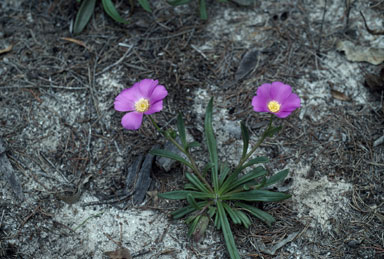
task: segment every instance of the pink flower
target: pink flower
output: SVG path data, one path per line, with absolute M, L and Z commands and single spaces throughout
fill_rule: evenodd
M 167 95 L 168 93 L 164 86 L 158 84 L 157 80 L 148 79 L 144 79 L 139 82 L 135 83 L 131 88 L 124 89 L 115 99 L 114 106 L 115 110 L 123 112 L 130 112 L 123 116 L 121 123 L 123 127 L 129 130 L 136 130 L 140 128 L 144 114 L 152 114 L 158 112 L 162 110 L 163 100 Z
M 277 117 L 284 118 L 288 116 L 296 109 L 300 107 L 301 100 L 296 94 L 292 93 L 291 86 L 284 84 L 281 82 L 274 82 L 271 84 L 262 84 L 257 90 L 257 95 L 253 97 L 252 101 L 253 109 L 257 112 L 267 112 L 275 114 Z

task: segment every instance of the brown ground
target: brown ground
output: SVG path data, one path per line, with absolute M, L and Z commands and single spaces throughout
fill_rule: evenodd
M 221 4 L 209 0 L 209 16 L 211 21 L 226 9 L 266 14 L 269 18 L 265 24 L 257 24 L 268 37 L 262 42 L 242 45 L 225 36 L 222 41 L 213 39 L 213 33 L 206 30 L 207 24 L 199 19 L 194 9 L 174 9 L 162 2 L 153 5 L 154 13 L 150 14 L 138 7 L 130 18 L 131 24 L 119 25 L 106 16 L 98 4 L 93 18 L 82 34 L 74 36 L 69 33 L 69 24 L 78 7 L 75 1 L 26 1 L 19 6 L 4 4 L 0 11 L 0 50 L 13 45 L 12 50 L 0 55 L 0 137 L 5 143 L 7 156 L 13 167 L 24 192 L 24 202 L 17 202 L 10 185 L 3 183 L 0 217 L 0 258 L 35 258 L 40 253 L 38 248 L 28 253 L 24 247 L 30 242 L 46 243 L 50 241 L 50 235 L 65 235 L 67 227 L 52 218 L 64 204 L 60 195 L 63 191 L 81 186 L 83 191 L 98 197 L 115 196 L 125 187 L 125 175 L 121 174 L 123 166 L 128 166 L 137 155 L 147 153 L 155 143 L 162 143 L 147 121 L 139 132 L 127 132 L 120 125 L 121 114 L 113 111 L 113 99 L 120 91 L 119 87 L 104 88 L 100 81 L 104 74 L 115 75 L 120 84 L 127 87 L 144 78 L 157 78 L 169 91 L 164 111 L 155 116 L 161 126 L 172 125 L 177 112 L 183 111 L 190 134 L 197 140 L 202 140 L 202 132 L 194 125 L 201 125 L 201 119 L 193 109 L 195 89 L 205 89 L 212 95 L 222 97 L 224 101 L 217 106 L 228 110 L 231 121 L 247 118 L 248 126 L 257 133 L 265 116 L 254 114 L 248 105 L 259 83 L 281 80 L 304 91 L 306 86 L 298 84 L 298 79 L 310 70 L 327 69 L 317 63 L 317 59 L 334 48 L 334 38 L 357 41 L 355 21 L 360 19 L 359 15 L 346 26 L 347 13 L 336 19 L 339 25 L 331 31 L 328 23 L 311 17 L 306 10 L 314 8 L 310 1 L 293 1 L 289 4 L 263 3 L 245 10 L 231 3 Z M 382 108 L 382 92 L 369 92 L 366 105 L 352 101 L 341 104 L 331 98 L 325 114 L 317 121 L 307 115 L 300 119 L 298 112 L 282 122 L 284 129 L 279 136 L 262 145 L 272 162 L 267 166 L 274 171 L 289 165 L 302 163 L 311 167 L 306 178 L 317 182 L 323 175 L 335 182 L 342 180 L 353 185 L 353 189 L 343 195 L 349 200 L 344 214 L 331 218 L 331 231 L 312 227 L 308 238 L 309 219 L 298 217 L 291 200 L 276 204 L 268 204 L 265 208 L 277 218 L 277 223 L 270 228 L 256 221 L 250 229 L 237 229 L 235 233 L 238 247 L 251 256 L 265 258 L 274 257 L 256 250 L 253 244 L 261 241 L 269 247 L 295 232 L 301 233 L 295 238 L 296 250 L 310 258 L 382 258 L 384 254 L 384 193 L 384 144 L 373 145 L 384 133 L 384 116 Z M 245 77 L 235 82 L 235 74 L 242 56 L 250 45 L 261 49 L 259 64 Z M 184 178 L 157 170 L 152 188 L 161 192 L 182 186 Z M 371 0 L 358 5 L 365 7 L 364 11 L 383 18 L 384 2 Z M 194 47 L 208 41 L 215 42 L 214 51 L 198 53 Z M 378 75 L 382 67 L 361 63 L 360 70 Z M 291 250 L 282 248 L 274 255 L 284 259 L 293 256 Z M 120 1 L 119 10 L 129 10 L 128 1 Z M 167 212 L 168 203 L 161 201 L 156 206 Z M 125 209 L 133 206 L 126 200 L 117 205 Z M 71 254 L 62 255 L 58 249 L 57 258 L 71 258 Z M 69 41 L 65 37 L 76 39 L 85 45 Z M 310 82 L 318 80 L 315 75 L 309 74 Z M 305 104 L 310 94 L 302 97 Z M 143 206 L 153 206 L 152 201 Z M 84 179 L 90 179 L 83 187 Z

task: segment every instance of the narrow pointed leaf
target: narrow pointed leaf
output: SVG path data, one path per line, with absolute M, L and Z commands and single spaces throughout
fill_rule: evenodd
M 162 198 L 168 199 L 179 200 L 187 199 L 187 195 L 190 194 L 196 199 L 201 199 L 214 198 L 216 197 L 212 194 L 201 192 L 191 191 L 179 190 L 177 191 L 173 191 L 159 194 L 158 196 Z
M 247 167 L 260 163 L 264 163 L 268 162 L 268 158 L 264 157 L 257 157 L 253 159 L 252 159 L 247 163 L 241 167 L 232 172 L 229 177 L 225 180 L 223 184 L 220 185 L 219 194 L 222 194 L 226 192 L 230 189 L 231 189 L 232 184 L 236 181 L 240 172 Z
M 220 223 L 220 219 L 218 213 L 216 213 L 214 223 L 214 227 L 215 225 L 216 229 L 220 230 L 221 226 Z
M 186 173 L 186 178 L 197 188 L 201 191 L 204 192 L 209 193 L 209 192 L 208 188 L 204 185 L 196 175 L 188 173 Z
M 209 207 L 208 212 L 209 217 L 212 218 L 215 214 L 217 209 L 215 208 L 217 207 Z
M 234 224 L 240 224 L 241 222 L 240 218 L 237 215 L 231 207 L 225 203 L 222 203 L 222 204 L 224 208 L 227 212 L 231 219 Z
M 246 156 L 249 144 L 249 133 L 248 129 L 243 121 L 241 123 L 241 132 L 243 143 L 243 149 L 241 158 L 244 158 Z
M 184 186 L 184 190 L 190 190 L 199 191 L 199 189 L 195 187 L 196 186 L 190 183 L 186 183 Z
M 186 160 L 177 154 L 174 153 L 167 150 L 159 149 L 154 149 L 149 152 L 152 154 L 152 155 L 165 157 L 178 161 L 192 169 L 193 169 L 191 164 Z
M 200 18 L 204 20 L 207 20 L 208 16 L 207 17 L 206 1 L 204 0 L 199 0 L 199 4 Z
M 249 172 L 245 175 L 241 177 L 232 183 L 229 188 L 228 191 L 235 189 L 241 185 L 245 184 L 259 177 L 263 176 L 267 174 L 267 171 L 262 167 L 260 166 Z
M 286 169 L 284 170 L 283 170 L 271 176 L 266 182 L 263 186 L 264 187 L 271 185 L 277 182 L 281 181 L 285 179 L 289 172 L 289 171 L 290 170 Z
M 94 11 L 96 0 L 83 0 L 80 7 L 76 17 L 73 30 L 74 34 L 78 34 L 83 31 L 83 30 L 88 23 Z
M 250 190 L 252 191 L 247 191 L 225 195 L 221 196 L 223 200 L 234 200 L 255 201 L 260 201 L 269 202 L 280 201 L 291 197 L 291 195 L 283 193 L 267 191 L 265 190 Z
M 220 185 L 219 194 L 223 194 L 239 186 L 237 183 L 239 181 L 238 177 L 238 173 L 235 171 L 226 179 L 222 185 Z M 265 171 L 264 168 L 260 167 L 258 167 L 252 171 L 250 172 L 255 172 L 255 174 L 260 171 Z M 242 183 L 239 184 L 241 185 Z M 265 173 L 266 175 L 266 172 Z
M 111 18 L 117 22 L 125 24 L 129 23 L 129 22 L 123 19 L 119 14 L 111 0 L 102 0 L 102 4 L 105 11 Z
M 217 215 L 219 216 L 219 220 L 222 230 L 226 245 L 229 254 L 231 259 L 240 259 L 240 256 L 238 252 L 232 232 L 229 224 L 227 216 L 223 207 L 222 202 L 218 202 L 217 205 L 217 210 L 218 208 Z
M 175 6 L 186 4 L 190 2 L 192 0 L 169 0 L 167 1 L 170 5 Z
M 196 210 L 191 206 L 189 204 L 189 206 L 181 208 L 171 213 L 171 215 L 172 215 L 174 219 L 178 219 L 183 217 L 188 214 L 193 212 L 194 211 Z
M 211 98 L 209 102 L 206 110 L 205 121 L 205 132 L 210 159 L 210 161 L 213 165 L 211 170 L 212 174 L 212 178 L 214 189 L 214 190 L 218 190 L 218 163 L 217 146 L 216 141 L 213 130 L 212 123 L 212 116 L 213 98 Z
M 138 0 L 138 1 L 142 8 L 148 12 L 152 12 L 151 8 L 150 7 L 149 2 L 146 0 Z
M 222 163 L 220 167 L 219 184 L 219 186 L 221 186 L 226 178 L 229 172 L 230 172 L 230 168 L 226 163 Z
M 252 166 L 256 164 L 264 163 L 268 163 L 269 161 L 270 160 L 266 157 L 261 156 L 250 160 L 237 170 L 238 171 L 240 172 L 241 171 L 248 167 Z
M 195 219 L 196 217 L 196 215 L 190 215 L 192 216 L 188 216 L 185 220 L 185 223 L 188 224 L 192 223 Z
M 177 117 L 177 127 L 179 135 L 181 142 L 182 145 L 184 149 L 187 149 L 188 145 L 187 146 L 186 134 L 184 121 L 180 112 Z
M 193 207 L 197 210 L 201 210 L 201 206 L 200 208 L 197 203 L 192 195 L 193 194 L 188 194 L 187 197 L 187 202 Z
M 230 190 L 232 185 L 237 179 L 237 174 L 236 176 L 233 172 L 224 182 L 225 183 L 221 184 L 218 192 L 220 195 L 225 193 L 229 191 Z
M 202 144 L 198 143 L 200 142 L 194 141 L 187 144 L 187 149 L 198 147 Z
M 201 217 L 201 215 L 197 215 L 196 217 L 195 215 L 193 220 L 192 223 L 189 223 L 190 226 L 189 227 L 188 236 L 191 237 L 194 232 L 199 221 Z
M 174 219 L 178 219 L 183 217 L 188 214 L 193 212 L 197 210 L 189 204 L 188 206 L 181 208 L 171 213 Z M 199 207 L 203 207 L 207 205 L 209 203 L 206 201 L 199 201 L 201 202 L 197 202 L 197 203 Z
M 249 227 L 251 224 L 251 222 L 248 216 L 243 212 L 239 210 L 235 210 L 235 212 L 240 219 L 241 223 L 243 224 L 245 228 L 249 228 Z
M 244 209 L 254 216 L 258 218 L 264 222 L 269 226 L 271 226 L 271 224 L 275 222 L 275 220 L 273 216 L 272 216 L 268 213 L 255 207 L 244 203 L 238 202 L 237 201 L 236 205 Z

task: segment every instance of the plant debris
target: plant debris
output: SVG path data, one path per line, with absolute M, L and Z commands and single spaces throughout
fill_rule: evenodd
M 384 48 L 366 47 L 361 46 L 357 46 L 353 43 L 349 41 L 338 41 L 337 46 L 336 46 L 339 51 L 344 51 L 347 59 L 350 61 L 357 62 L 368 62 L 374 65 L 378 65 L 382 63 L 384 60 Z
M 15 173 L 15 170 L 14 170 L 5 153 L 6 150 L 2 140 L 0 137 L 0 173 L 4 180 L 8 183 L 12 190 L 15 196 L 19 201 L 23 201 L 24 197 L 23 190 L 21 186 L 18 178 Z
M 365 27 L 368 32 L 373 35 L 384 35 L 384 30 L 382 31 L 377 30 L 373 30 L 369 28 L 366 22 L 366 20 L 362 12 L 360 10 L 360 13 L 363 19 Z
M 333 98 L 343 101 L 349 101 L 351 100 L 350 97 L 349 97 L 343 93 L 339 91 L 332 89 L 331 90 L 331 94 Z

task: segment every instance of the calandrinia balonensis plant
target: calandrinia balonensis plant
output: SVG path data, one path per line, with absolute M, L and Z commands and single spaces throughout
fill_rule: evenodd
M 94 11 L 97 0 L 76 0 L 80 5 L 79 9 L 76 16 L 73 27 L 74 34 L 78 34 L 82 32 L 85 27 L 88 23 Z M 112 0 L 101 0 L 103 8 L 107 15 L 112 18 L 116 22 L 125 24 L 129 22 L 122 18 L 116 8 Z M 200 18 L 204 20 L 208 19 L 207 11 L 207 7 L 206 0 L 197 0 L 199 10 Z M 142 8 L 148 12 L 152 12 L 149 0 L 137 0 L 139 4 Z M 185 5 L 193 0 L 167 0 L 168 3 L 173 6 Z M 135 6 L 135 0 L 129 0 L 130 7 L 132 12 Z M 220 2 L 227 2 L 227 0 L 217 0 Z
M 250 139 L 249 131 L 244 123 L 240 124 L 242 135 L 243 147 L 241 156 L 237 165 L 229 165 L 220 161 L 218 153 L 216 140 L 212 125 L 213 99 L 210 100 L 206 109 L 204 126 L 205 130 L 205 139 L 209 155 L 209 161 L 203 169 L 199 168 L 191 153 L 192 148 L 201 144 L 187 141 L 185 126 L 182 116 L 178 114 L 176 127 L 178 131 L 161 129 L 150 115 L 162 110 L 163 100 L 168 94 L 164 86 L 158 84 L 157 80 L 145 79 L 122 91 L 116 98 L 114 103 L 116 111 L 129 112 L 123 116 L 122 123 L 123 127 L 130 130 L 136 130 L 140 128 L 144 115 L 147 115 L 156 128 L 163 136 L 174 144 L 185 156 L 162 149 L 151 150 L 152 154 L 177 160 L 188 168 L 186 175 L 187 181 L 183 190 L 172 191 L 158 195 L 164 199 L 186 200 L 186 206 L 171 213 L 175 219 L 184 218 L 189 226 L 189 235 L 198 240 L 203 234 L 211 221 L 216 228 L 222 231 L 230 258 L 240 258 L 231 229 L 230 221 L 234 224 L 240 224 L 247 228 L 251 225 L 250 216 L 254 216 L 270 226 L 275 220 L 273 216 L 255 206 L 255 202 L 275 202 L 290 198 L 289 194 L 267 190 L 268 186 L 284 179 L 288 173 L 287 169 L 267 177 L 267 171 L 260 164 L 268 162 L 268 158 L 263 156 L 257 157 L 252 156 L 265 139 L 274 135 L 280 130 L 282 126 L 273 126 L 274 117 L 284 118 L 288 116 L 296 109 L 300 107 L 300 99 L 292 90 L 290 86 L 279 82 L 261 85 L 252 100 L 253 111 L 270 113 L 271 117 L 267 127 L 253 147 L 249 146 Z
M 85 27 L 88 23 L 94 11 L 97 0 L 78 0 L 76 1 L 81 4 L 77 13 L 73 27 L 74 34 L 78 34 L 82 32 Z M 104 11 L 116 22 L 125 24 L 129 22 L 125 20 L 120 16 L 112 0 L 101 0 Z M 148 0 L 137 0 L 142 8 L 151 13 L 151 9 Z M 130 5 L 132 11 L 134 7 L 134 0 L 129 0 Z

